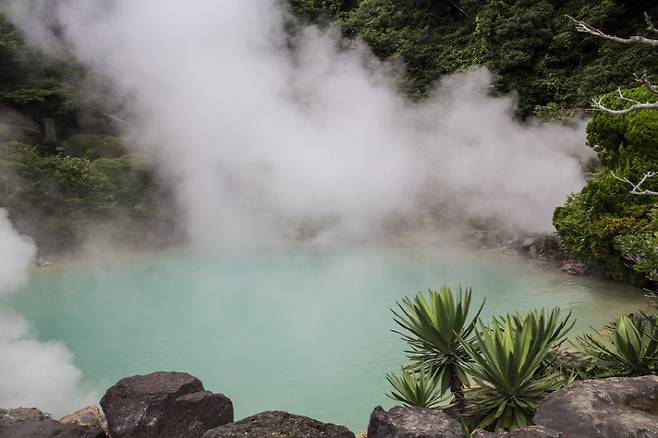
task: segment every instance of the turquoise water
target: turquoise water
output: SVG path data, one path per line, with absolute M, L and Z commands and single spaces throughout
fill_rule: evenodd
M 559 305 L 574 312 L 578 319 L 577 331 L 604 324 L 623 311 L 632 311 L 646 304 L 640 290 L 605 281 L 570 276 L 542 263 L 511 256 L 452 251 L 373 248 L 340 248 L 300 246 L 235 252 L 171 253 L 102 264 L 83 264 L 35 271 L 28 285 L 16 294 L 11 305 L 32 322 L 41 340 L 62 340 L 70 349 L 87 382 L 105 388 L 124 376 L 160 370 L 182 370 L 198 376 L 209 390 L 222 392 L 233 398 L 238 418 L 269 409 L 285 410 L 341 424 L 358 431 L 365 430 L 371 409 L 378 404 L 388 405 L 385 373 L 403 364 L 403 346 L 394 332 L 390 309 L 400 297 L 443 284 L 473 286 L 476 299 L 488 298 L 484 316 L 538 307 Z

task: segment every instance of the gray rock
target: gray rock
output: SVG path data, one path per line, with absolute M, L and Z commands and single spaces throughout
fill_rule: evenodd
M 75 424 L 88 427 L 96 427 L 102 429 L 107 432 L 107 422 L 105 417 L 97 406 L 88 406 L 60 418 L 59 421 L 64 424 Z
M 63 424 L 54 420 L 47 415 L 36 409 L 21 408 L 8 410 L 0 409 L 0 437 L 7 438 L 106 438 L 106 434 L 102 429 L 95 427 L 88 427 L 72 424 Z
M 391 409 L 387 412 L 379 406 L 372 412 L 368 428 L 368 438 L 461 438 L 463 434 L 463 429 L 458 421 L 443 412 L 431 409 L 402 407 L 398 406 Z
M 100 403 L 107 418 L 108 428 L 112 438 L 197 438 L 210 429 L 233 421 L 233 406 L 231 400 L 223 395 L 205 391 L 200 380 L 186 373 L 170 372 L 158 372 L 147 375 L 125 378 L 107 390 Z
M 321 438 L 355 438 L 354 434 L 343 426 L 325 423 L 306 417 L 294 415 L 279 411 L 266 411 L 237 422 L 212 429 L 204 434 L 202 438 Z
M 658 376 L 646 376 L 634 378 L 614 378 L 580 381 L 550 395 L 540 403 L 533 423 L 566 433 L 569 438 L 613 437 L 618 438 L 643 438 L 658 437 Z
M 530 426 L 511 432 L 506 431 L 490 432 L 480 432 L 474 435 L 473 438 L 567 438 L 566 435 L 551 429 L 546 428 L 542 426 Z
M 569 259 L 565 261 L 560 264 L 559 269 L 571 275 L 582 276 L 588 274 L 590 270 L 588 266 L 581 262 L 574 260 Z

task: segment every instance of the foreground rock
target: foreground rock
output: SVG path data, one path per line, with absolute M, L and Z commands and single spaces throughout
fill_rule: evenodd
M 202 438 L 321 438 L 355 438 L 354 434 L 345 427 L 321 422 L 307 417 L 299 416 L 279 411 L 268 411 L 247 418 L 240 421 L 213 429 L 204 434 Z
M 474 435 L 473 438 L 568 438 L 565 434 L 540 426 L 530 426 L 511 432 L 506 431 L 492 432 L 481 432 Z
M 626 438 L 641 438 L 658 437 L 658 376 L 646 376 L 634 378 L 612 378 L 577 382 L 564 389 L 550 395 L 540 403 L 534 419 L 535 423 L 564 433 L 569 437 L 586 438 L 603 437 Z
M 89 427 L 72 424 L 64 424 L 54 420 L 42 412 L 36 409 L 31 409 L 22 408 L 7 410 L 0 409 L 0 437 L 7 438 L 106 438 L 106 434 L 102 429 L 95 427 Z
M 380 407 L 375 408 L 371 415 L 367 433 L 368 438 L 458 438 L 463 436 L 463 431 L 459 422 L 443 412 L 430 409 L 401 407 L 397 406 L 387 412 Z
M 122 379 L 108 390 L 100 402 L 107 418 L 108 429 L 112 438 L 197 438 L 210 429 L 233 421 L 233 404 L 225 395 L 205 391 L 200 380 L 186 373 L 170 372 L 158 372 L 152 374 Z
M 70 414 L 64 416 L 59 419 L 59 422 L 66 424 L 75 424 L 81 426 L 99 428 L 107 432 L 107 422 L 105 417 L 96 406 L 90 406 L 78 410 Z

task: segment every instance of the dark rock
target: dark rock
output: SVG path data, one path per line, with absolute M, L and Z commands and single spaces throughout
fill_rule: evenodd
M 474 435 L 473 438 L 567 438 L 566 435 L 551 429 L 546 428 L 542 426 L 530 426 L 511 432 L 506 431 L 490 432 L 480 432 Z
M 509 247 L 514 248 L 532 258 L 544 260 L 560 260 L 566 257 L 565 252 L 561 246 L 558 239 L 555 235 L 533 235 L 522 239 L 513 240 L 507 244 Z
M 576 275 L 580 276 L 589 274 L 590 268 L 585 264 L 581 262 L 574 260 L 569 259 L 563 262 L 559 265 L 559 269 L 572 275 Z
M 371 415 L 367 433 L 368 438 L 459 438 L 463 436 L 463 430 L 459 422 L 445 413 L 440 411 L 422 408 L 394 407 L 387 412 L 378 405 Z
M 294 415 L 285 412 L 275 411 L 268 411 L 249 417 L 237 422 L 212 429 L 204 434 L 202 438 L 321 438 L 355 438 L 354 434 L 343 426 L 325 423 L 306 417 Z
M 88 427 L 72 424 L 63 424 L 54 420 L 39 410 L 35 409 L 20 408 L 16 409 L 6 410 L 0 409 L 0 437 L 7 438 L 106 438 L 106 434 L 102 429 L 94 427 Z
M 205 391 L 200 380 L 186 373 L 170 372 L 158 372 L 147 375 L 130 377 L 121 380 L 108 390 L 100 402 L 107 418 L 108 428 L 112 438 L 149 438 L 153 437 L 168 438 L 197 438 L 210 429 L 233 421 L 233 406 L 231 400 L 223 395 Z
M 634 378 L 614 378 L 580 381 L 550 395 L 540 403 L 534 419 L 535 423 L 567 434 L 568 437 L 581 438 L 606 437 L 623 438 L 643 438 L 658 437 L 658 376 L 646 376 Z

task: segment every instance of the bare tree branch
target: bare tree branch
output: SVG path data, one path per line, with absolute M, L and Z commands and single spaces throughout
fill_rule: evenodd
M 658 87 L 653 84 L 648 78 L 647 74 L 646 73 L 641 76 L 635 75 L 635 77 L 636 81 L 645 86 L 645 88 L 651 92 L 652 93 L 658 95 Z
M 582 21 L 567 15 L 567 17 L 573 21 L 576 25 L 576 29 L 578 32 L 590 34 L 611 41 L 624 44 L 646 44 L 654 46 L 658 46 L 658 39 L 653 39 L 637 35 L 631 36 L 627 38 L 623 38 L 608 34 Z M 649 21 L 650 31 L 656 31 L 650 19 Z
M 635 103 L 628 108 L 620 110 L 614 110 L 605 106 L 603 103 L 603 98 L 593 99 L 593 103 L 594 109 L 615 115 L 625 115 L 639 110 L 646 109 L 658 109 L 658 102 L 652 103 Z M 625 100 L 632 101 L 629 99 L 623 99 Z
M 631 193 L 637 195 L 658 196 L 658 191 L 654 191 L 642 188 L 642 185 L 649 179 L 658 176 L 658 172 L 654 171 L 650 171 L 645 173 L 642 178 L 638 183 L 634 183 L 627 178 L 618 176 L 612 171 L 611 172 L 612 176 L 618 180 L 627 184 L 632 187 Z
M 647 30 L 657 33 L 658 33 L 658 29 L 655 26 L 651 18 L 647 12 L 644 12 L 645 20 L 647 24 L 648 25 Z

